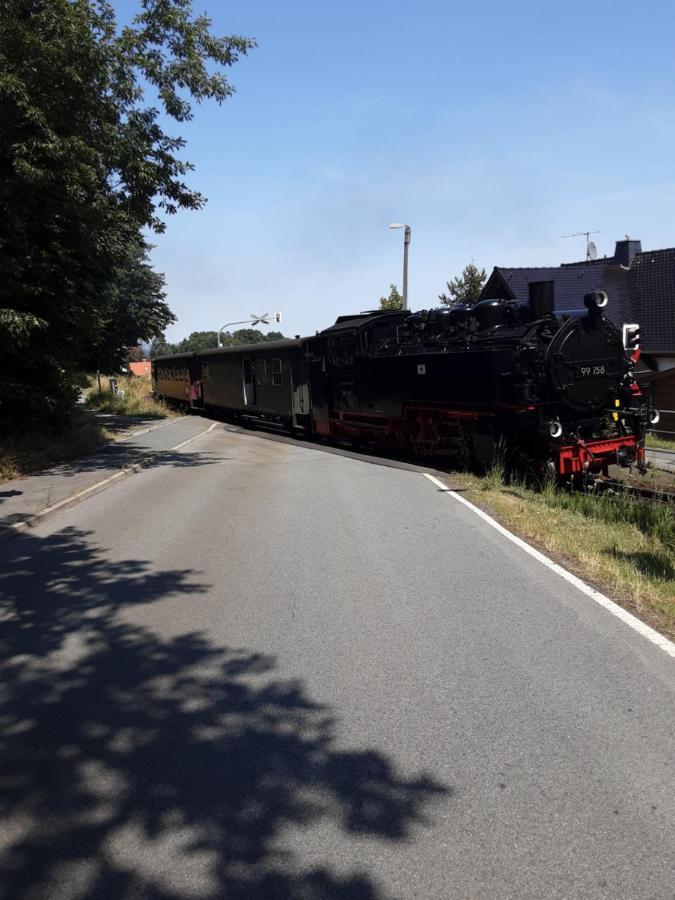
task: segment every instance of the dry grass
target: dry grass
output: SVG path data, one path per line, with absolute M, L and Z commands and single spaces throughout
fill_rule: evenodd
M 154 399 L 151 392 L 151 381 L 150 376 L 119 376 L 118 381 L 118 390 L 123 391 L 123 396 L 113 395 L 108 388 L 108 377 L 102 378 L 102 389 L 99 393 L 96 376 L 88 376 L 89 389 L 86 400 L 86 404 L 90 409 L 123 416 L 151 418 L 161 418 L 178 415 L 176 411 L 163 402 Z
M 675 507 L 649 505 L 628 496 L 599 496 L 559 491 L 550 486 L 538 493 L 520 484 L 504 485 L 500 471 L 496 470 L 484 478 L 465 476 L 470 498 L 480 506 L 488 508 L 498 520 L 579 574 L 607 591 L 629 609 L 665 633 L 675 636 Z
M 79 457 L 91 452 L 108 440 L 110 436 L 102 425 L 92 416 L 83 410 L 76 410 L 69 422 L 61 430 L 35 429 L 20 436 L 0 442 L 0 482 L 43 469 L 60 462 Z

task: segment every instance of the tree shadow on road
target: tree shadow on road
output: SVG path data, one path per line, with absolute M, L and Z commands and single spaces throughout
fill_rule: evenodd
M 69 528 L 45 538 L 22 534 L 0 548 L 1 651 L 0 782 L 0 892 L 5 897 L 294 898 L 375 898 L 383 895 L 367 869 L 342 871 L 324 862 L 313 867 L 281 849 L 281 833 L 325 820 L 345 834 L 396 842 L 408 839 L 412 828 L 426 822 L 426 808 L 448 790 L 423 774 L 406 775 L 378 751 L 349 751 L 338 746 L 329 709 L 310 700 L 301 682 L 273 679 L 275 659 L 246 651 L 212 646 L 200 632 L 164 639 L 151 629 L 124 621 L 123 610 L 172 596 L 197 605 L 206 587 L 193 571 L 153 571 L 148 561 L 111 561 L 84 532 Z

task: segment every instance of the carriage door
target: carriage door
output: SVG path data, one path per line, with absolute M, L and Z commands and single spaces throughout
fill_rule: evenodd
M 242 363 L 243 367 L 243 384 L 244 404 L 247 406 L 256 404 L 255 371 L 252 358 L 248 357 L 243 359 Z

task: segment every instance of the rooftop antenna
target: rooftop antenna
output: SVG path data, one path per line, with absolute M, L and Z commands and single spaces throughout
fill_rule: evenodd
M 561 236 L 563 238 L 571 238 L 580 236 L 584 236 L 586 239 L 586 257 L 587 261 L 591 261 L 597 259 L 597 247 L 594 241 L 590 240 L 590 235 L 593 234 L 601 233 L 600 229 L 595 231 L 587 231 Z

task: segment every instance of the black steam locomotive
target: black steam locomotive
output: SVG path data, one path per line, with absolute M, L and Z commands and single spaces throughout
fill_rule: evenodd
M 531 284 L 529 303 L 487 299 L 473 306 L 418 311 L 379 311 L 339 317 L 334 326 L 307 338 L 158 358 L 153 361 L 153 388 L 157 395 L 210 411 L 291 429 L 296 432 L 428 456 L 449 455 L 463 463 L 489 465 L 499 457 L 508 464 L 566 478 L 606 471 L 610 464 L 644 466 L 644 434 L 657 415 L 642 396 L 632 374 L 640 350 L 624 347 L 622 335 L 603 313 L 608 297 L 600 291 L 585 295 L 583 310 L 555 311 L 552 283 Z

